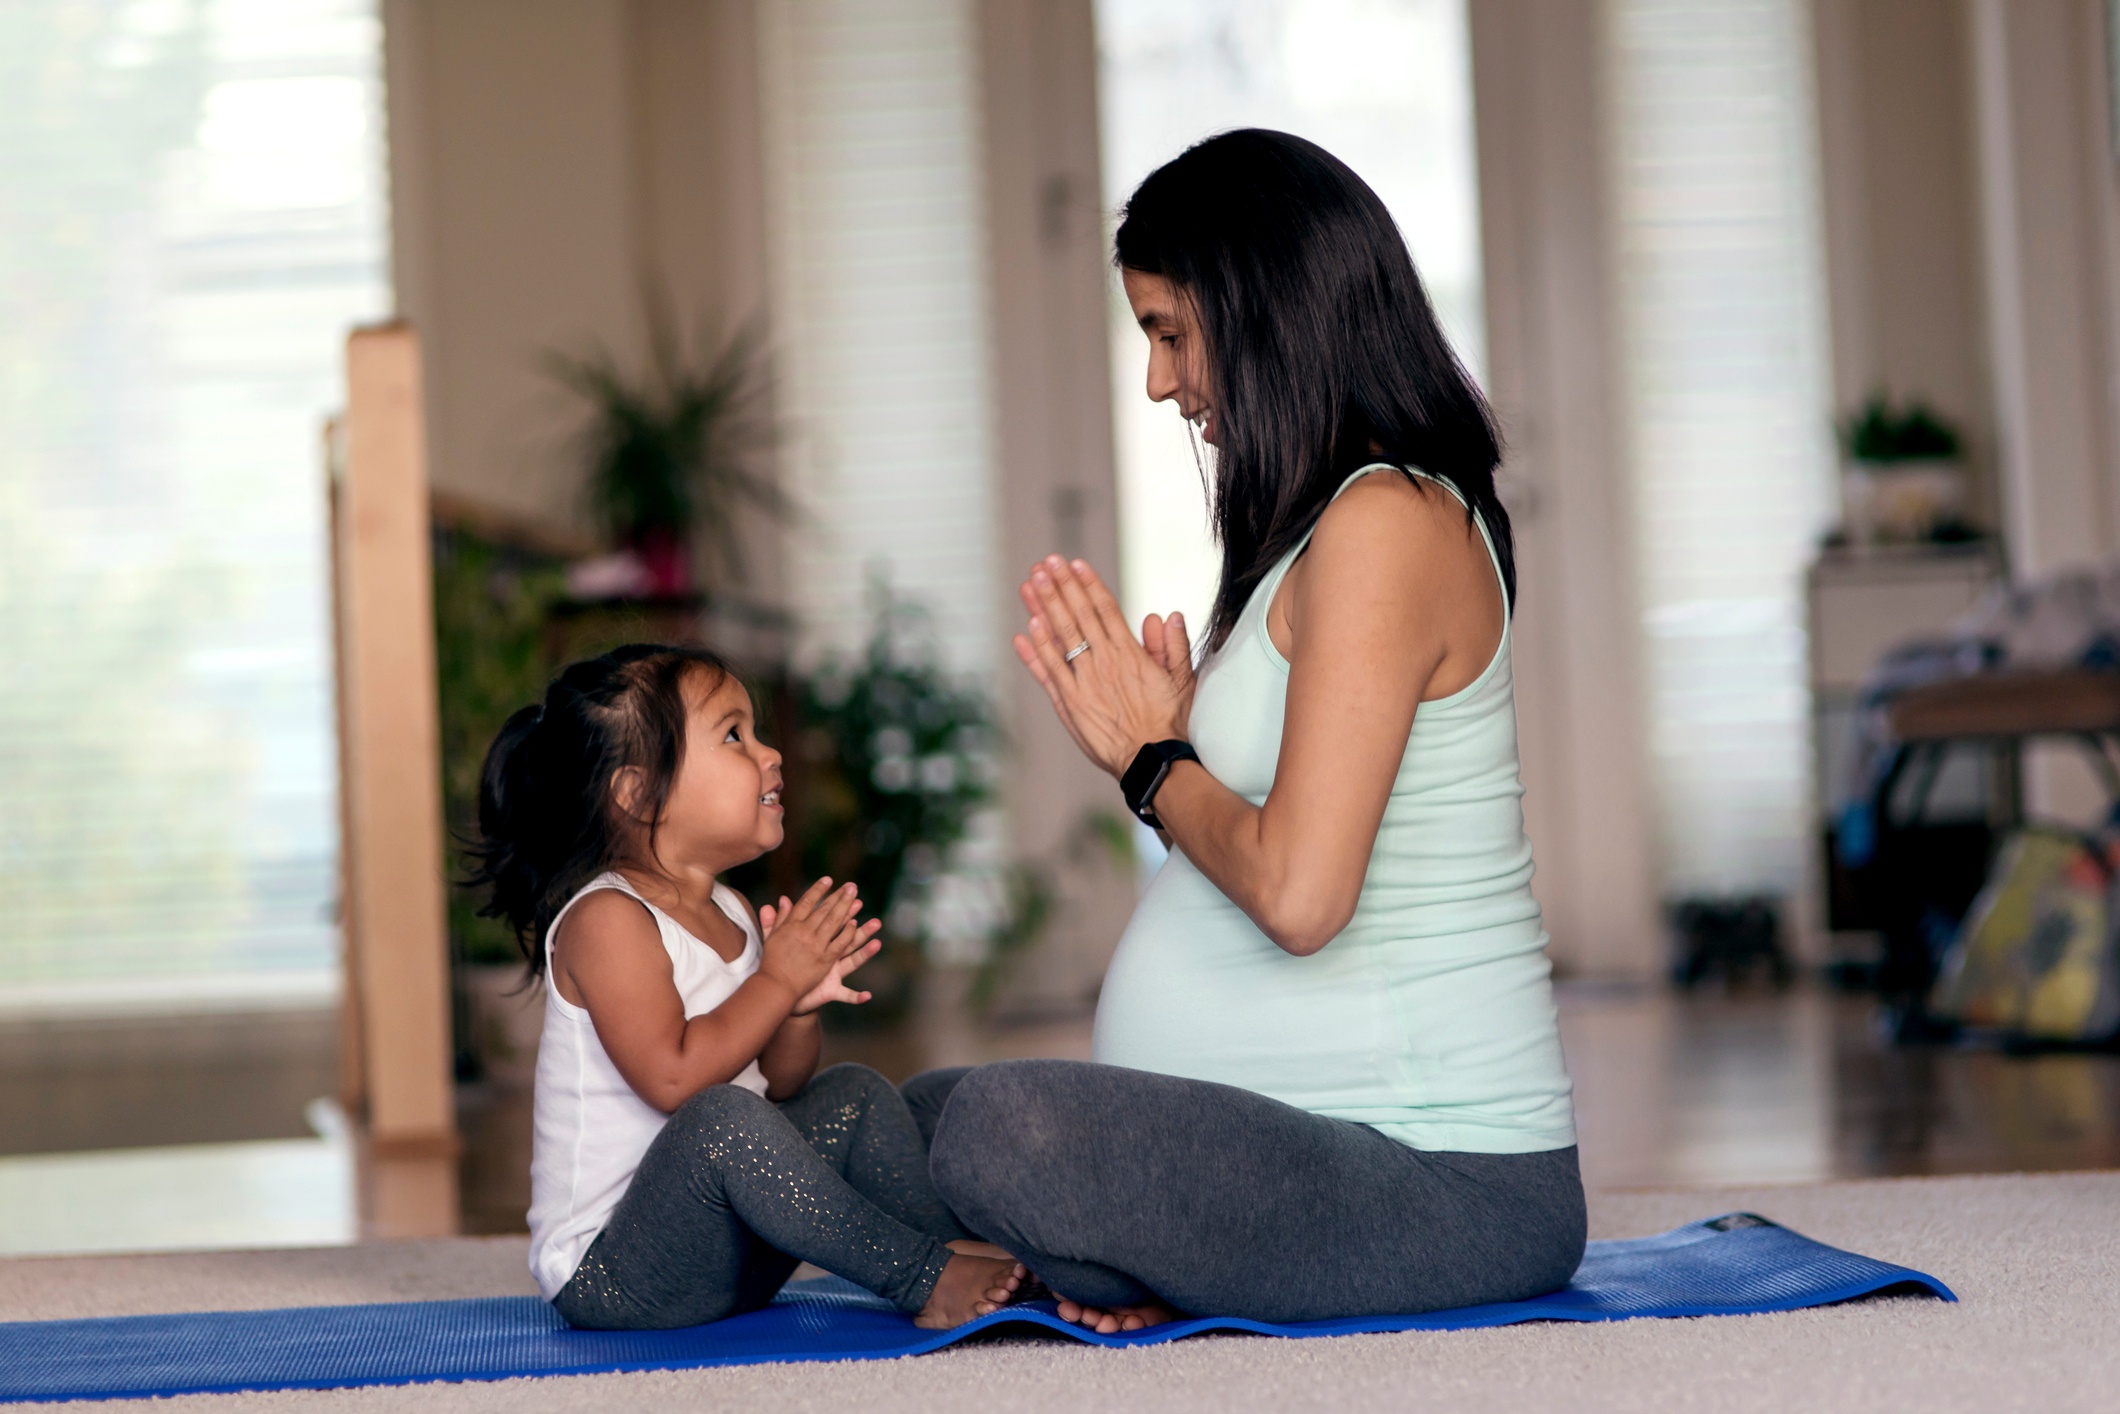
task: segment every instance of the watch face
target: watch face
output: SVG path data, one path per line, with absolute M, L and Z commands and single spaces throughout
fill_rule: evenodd
M 1167 766 L 1156 746 L 1152 744 L 1142 748 L 1121 778 L 1122 792 L 1130 810 L 1146 823 L 1152 822 L 1152 813 L 1149 809 L 1149 801 Z
M 1131 811 L 1145 823 L 1159 830 L 1163 828 L 1153 809 L 1153 800 L 1173 764 L 1180 760 L 1198 760 L 1197 753 L 1184 740 L 1167 740 L 1146 745 L 1142 748 L 1121 778 L 1122 792 Z

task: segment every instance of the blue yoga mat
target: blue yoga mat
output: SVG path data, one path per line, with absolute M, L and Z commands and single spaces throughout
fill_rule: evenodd
M 1591 1321 L 1771 1312 L 1821 1305 L 1897 1289 L 1956 1299 L 1943 1283 L 1922 1273 L 1835 1249 L 1749 1214 L 1734 1214 L 1645 1239 L 1592 1242 L 1571 1285 L 1538 1299 L 1415 1315 L 1379 1316 L 1277 1325 L 1230 1317 L 1190 1318 L 1128 1335 L 1101 1336 L 1058 1320 L 1050 1302 L 1026 1303 L 947 1331 L 922 1331 L 893 1307 L 851 1284 L 833 1278 L 791 1284 L 764 1310 L 699 1327 L 659 1332 L 594 1332 L 569 1330 L 546 1302 L 518 1297 L 0 1324 L 0 1401 L 30 1401 L 292 1388 L 322 1388 L 779 1362 L 888 1358 L 924 1353 L 1012 1325 L 1026 1335 L 1046 1330 L 1102 1347 L 1153 1344 L 1212 1330 L 1294 1337 L 1486 1327 L 1541 1320 Z

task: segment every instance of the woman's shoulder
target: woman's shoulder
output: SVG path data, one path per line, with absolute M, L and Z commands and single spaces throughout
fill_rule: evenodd
M 1422 568 L 1444 565 L 1465 549 L 1478 553 L 1484 565 L 1484 548 L 1468 518 L 1466 507 L 1441 481 L 1382 466 L 1352 481 L 1324 508 L 1311 539 L 1311 550 L 1322 560 L 1350 559 L 1374 563 L 1378 569 L 1394 565 L 1410 576 L 1417 576 Z

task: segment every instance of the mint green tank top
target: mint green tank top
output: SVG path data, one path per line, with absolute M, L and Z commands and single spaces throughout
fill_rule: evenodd
M 1416 1149 L 1500 1154 L 1542 1152 L 1574 1144 L 1571 1086 L 1563 1064 L 1540 911 L 1531 893 L 1532 856 L 1523 825 L 1508 627 L 1493 658 L 1472 685 L 1417 709 L 1352 920 L 1328 946 L 1308 958 L 1281 950 L 1176 849 L 1150 882 L 1119 944 L 1100 995 L 1092 1052 L 1098 1062 L 1238 1086 L 1318 1114 L 1364 1123 Z M 1269 639 L 1265 615 L 1284 576 L 1310 539 L 1307 534 L 1259 583 L 1224 644 L 1202 667 L 1190 718 L 1190 738 L 1208 772 L 1256 805 L 1263 805 L 1274 781 L 1284 722 L 1289 665 Z

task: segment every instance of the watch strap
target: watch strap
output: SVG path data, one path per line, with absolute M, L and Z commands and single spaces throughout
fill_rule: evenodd
M 1182 760 L 1199 761 L 1198 754 L 1189 743 L 1181 739 L 1170 739 L 1144 745 L 1122 776 L 1120 785 L 1128 807 L 1135 816 L 1153 828 L 1163 828 L 1153 810 L 1153 800 L 1173 765 Z

